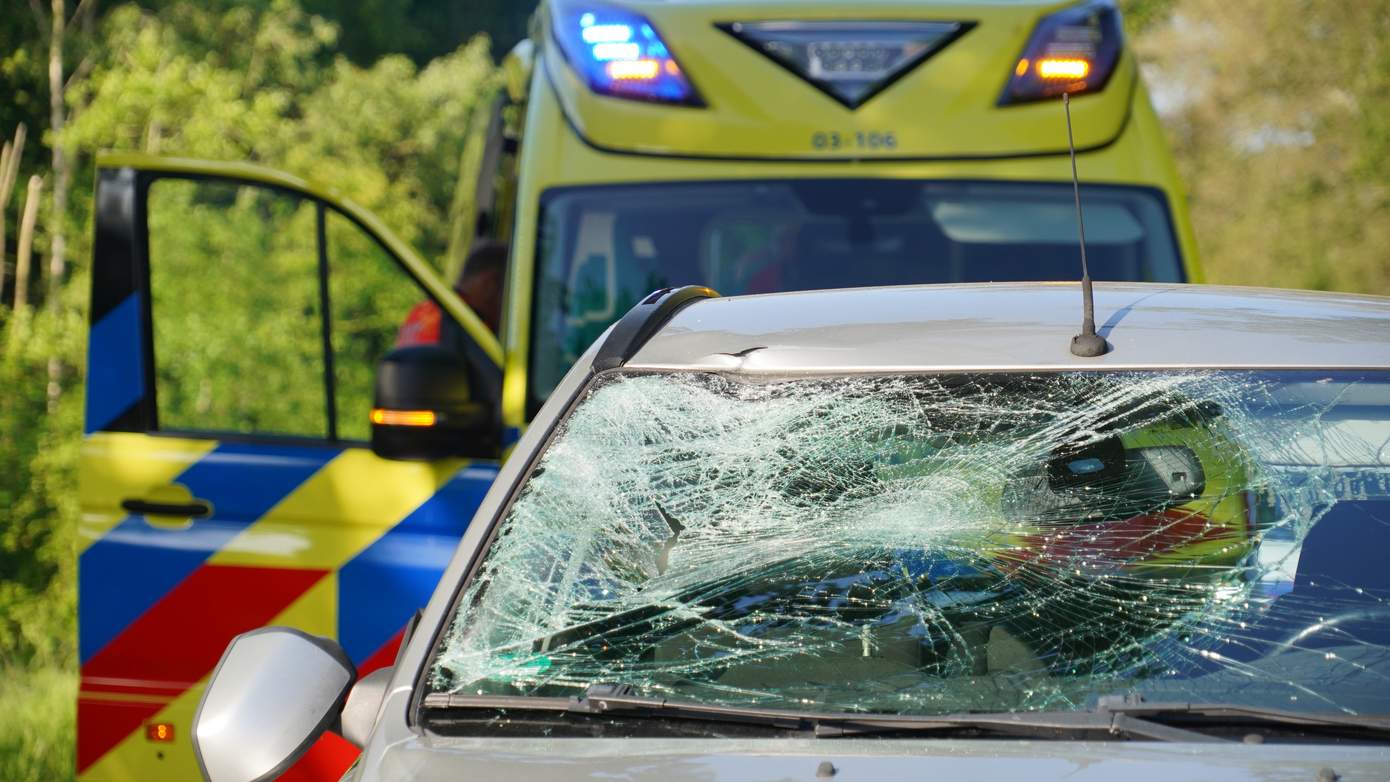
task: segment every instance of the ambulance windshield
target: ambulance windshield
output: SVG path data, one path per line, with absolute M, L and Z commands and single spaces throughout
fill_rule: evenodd
M 1076 279 L 1080 275 L 1073 196 L 1070 184 L 998 183 L 842 179 L 691 183 L 590 187 L 550 191 L 543 199 L 531 361 L 532 413 L 578 357 L 604 330 L 653 289 L 689 284 L 707 285 L 725 295 L 899 284 Z M 1083 194 L 1091 274 L 1099 280 L 1180 282 L 1185 279 L 1166 204 L 1159 192 L 1141 188 L 1085 185 Z

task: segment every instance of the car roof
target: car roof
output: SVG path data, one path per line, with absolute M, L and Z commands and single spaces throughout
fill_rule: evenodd
M 1096 327 L 1114 348 L 1101 358 L 1078 358 L 1069 352 L 1070 338 L 1080 330 L 1082 302 L 1078 283 L 990 283 L 986 284 L 910 286 L 788 293 L 700 300 L 677 313 L 626 365 L 635 369 L 689 369 L 776 375 L 816 373 L 904 371 L 1216 368 L 1390 369 L 1390 298 L 1344 294 L 1177 284 L 1095 283 Z

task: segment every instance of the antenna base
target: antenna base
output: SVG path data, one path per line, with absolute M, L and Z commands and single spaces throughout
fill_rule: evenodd
M 1109 352 L 1110 346 L 1104 338 L 1095 333 L 1081 333 L 1072 338 L 1070 349 L 1072 354 L 1079 357 L 1093 358 L 1101 356 Z

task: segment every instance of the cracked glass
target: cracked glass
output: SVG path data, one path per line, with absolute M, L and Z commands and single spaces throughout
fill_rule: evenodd
M 429 674 L 430 691 L 460 694 L 576 696 L 594 684 L 630 684 L 639 695 L 716 704 L 841 712 L 912 714 L 1085 709 L 1111 694 L 1349 714 L 1390 714 L 1390 390 L 1387 372 L 1150 372 L 857 376 L 768 380 L 704 373 L 616 373 L 597 379 L 560 427 L 517 492 L 460 597 Z

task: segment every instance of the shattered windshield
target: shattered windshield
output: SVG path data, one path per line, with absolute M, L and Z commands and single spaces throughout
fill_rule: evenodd
M 463 694 L 573 696 L 596 684 L 628 684 L 642 695 L 725 705 L 895 714 L 1084 709 L 1110 694 L 1351 714 L 1390 714 L 1390 439 L 1390 373 L 1169 372 L 865 376 L 759 381 L 702 373 L 618 373 L 598 380 L 564 423 L 511 504 L 463 592 L 429 674 L 431 691 Z

